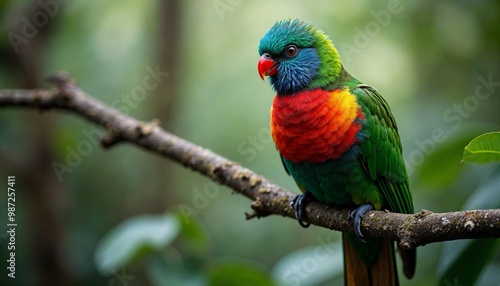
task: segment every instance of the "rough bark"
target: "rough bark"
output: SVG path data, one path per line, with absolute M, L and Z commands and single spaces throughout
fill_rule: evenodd
M 150 151 L 178 162 L 247 197 L 253 201 L 251 206 L 255 213 L 247 214 L 248 219 L 275 214 L 293 218 L 295 214 L 289 205 L 295 194 L 278 186 L 267 179 L 240 165 L 195 144 L 162 130 L 155 119 L 150 122 L 141 122 L 125 115 L 107 106 L 86 94 L 65 74 L 61 73 L 53 77 L 52 81 L 57 84 L 57 89 L 49 90 L 0 90 L 0 108 L 13 107 L 33 108 L 43 110 L 53 109 L 64 110 L 77 114 L 108 130 L 101 140 L 102 147 L 109 148 L 117 143 L 126 141 Z M 434 242 L 450 240 L 492 237 L 496 238 L 500 237 L 500 208 L 490 210 L 474 210 L 444 213 L 435 213 L 425 210 L 413 215 L 393 213 L 381 211 L 369 211 L 363 216 L 362 231 L 365 236 L 390 239 L 398 242 L 402 248 L 412 248 Z M 311 224 L 345 232 L 353 232 L 352 223 L 348 218 L 348 210 L 326 206 L 317 202 L 312 202 L 307 206 L 306 217 Z

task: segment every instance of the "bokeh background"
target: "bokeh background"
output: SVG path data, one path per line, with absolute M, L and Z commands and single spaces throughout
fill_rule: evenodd
M 188 1 L 2 0 L 0 6 L 0 89 L 51 87 L 43 80 L 55 72 L 65 70 L 92 96 L 140 120 L 159 119 L 163 128 L 239 163 L 291 190 L 298 191 L 292 179 L 285 174 L 269 133 L 269 108 L 273 99 L 273 90 L 257 74 L 259 38 L 279 19 L 300 18 L 317 26 L 329 35 L 339 50 L 345 68 L 360 80 L 377 88 L 389 103 L 398 122 L 417 212 L 422 209 L 440 212 L 474 208 L 499 208 L 500 173 L 496 165 L 472 165 L 461 163 L 462 148 L 476 135 L 500 129 L 500 2 L 496 1 L 298 1 L 254 1 L 232 0 Z M 8 278 L 5 265 L 7 257 L 6 215 L 7 185 L 1 190 L 0 285 L 333 285 L 342 283 L 342 256 L 338 243 L 341 234 L 316 227 L 303 229 L 293 220 L 276 216 L 246 221 L 244 213 L 251 211 L 249 200 L 177 164 L 127 144 L 104 150 L 92 138 L 103 130 L 74 115 L 6 107 L 0 110 L 0 182 L 6 182 L 8 175 L 16 175 L 16 280 Z M 402 279 L 402 285 L 496 285 L 500 279 L 500 253 L 497 240 L 482 240 L 474 245 L 469 242 L 435 243 L 418 249 L 418 267 L 413 281 Z M 154 70 L 162 71 L 161 76 L 153 77 Z M 159 243 L 147 243 L 159 235 Z M 328 256 L 318 256 L 318 247 Z

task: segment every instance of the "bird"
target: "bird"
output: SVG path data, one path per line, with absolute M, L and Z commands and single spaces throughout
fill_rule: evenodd
M 305 208 L 309 202 L 315 200 L 328 205 L 350 208 L 347 219 L 352 220 L 354 233 L 342 232 L 342 241 L 344 257 L 344 285 L 399 285 L 395 255 L 396 249 L 393 241 L 365 237 L 361 231 L 362 216 L 369 210 L 380 210 L 408 214 L 414 213 L 413 201 L 402 152 L 402 147 L 395 119 L 388 104 L 376 89 L 358 80 L 345 70 L 338 51 L 328 36 L 312 25 L 299 19 L 284 19 L 276 22 L 261 38 L 258 49 L 259 55 L 258 72 L 263 81 L 267 76 L 276 94 L 270 110 L 270 124 L 271 134 L 285 170 L 294 180 L 301 192 L 293 200 L 291 204 L 300 226 L 309 227 L 305 214 Z M 404 275 L 409 279 L 414 276 L 416 265 L 416 250 L 399 248 L 398 252 L 402 258 Z

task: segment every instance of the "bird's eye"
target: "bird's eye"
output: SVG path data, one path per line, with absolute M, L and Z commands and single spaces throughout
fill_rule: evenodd
M 293 57 L 297 54 L 298 50 L 297 46 L 293 45 L 290 45 L 285 48 L 285 52 L 288 57 Z

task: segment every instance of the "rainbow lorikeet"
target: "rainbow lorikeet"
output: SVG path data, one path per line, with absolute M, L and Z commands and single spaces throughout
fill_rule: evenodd
M 346 285 L 398 285 L 395 257 L 394 242 L 365 238 L 360 229 L 361 218 L 369 210 L 387 210 L 400 213 L 414 213 L 413 203 L 402 153 L 402 148 L 395 120 L 387 103 L 375 89 L 361 82 L 349 74 L 344 68 L 338 53 L 333 44 L 325 34 L 311 25 L 297 19 L 277 22 L 260 40 L 258 70 L 261 77 L 268 76 L 271 84 L 277 93 L 271 108 L 271 133 L 287 173 L 293 177 L 303 194 L 296 197 L 292 204 L 299 223 L 306 228 L 308 224 L 304 221 L 304 210 L 308 200 L 315 199 L 326 204 L 353 208 L 349 219 L 353 219 L 355 234 L 343 233 L 345 278 Z M 399 252 L 403 260 L 405 277 L 412 278 L 416 264 L 416 250 L 401 250 Z

